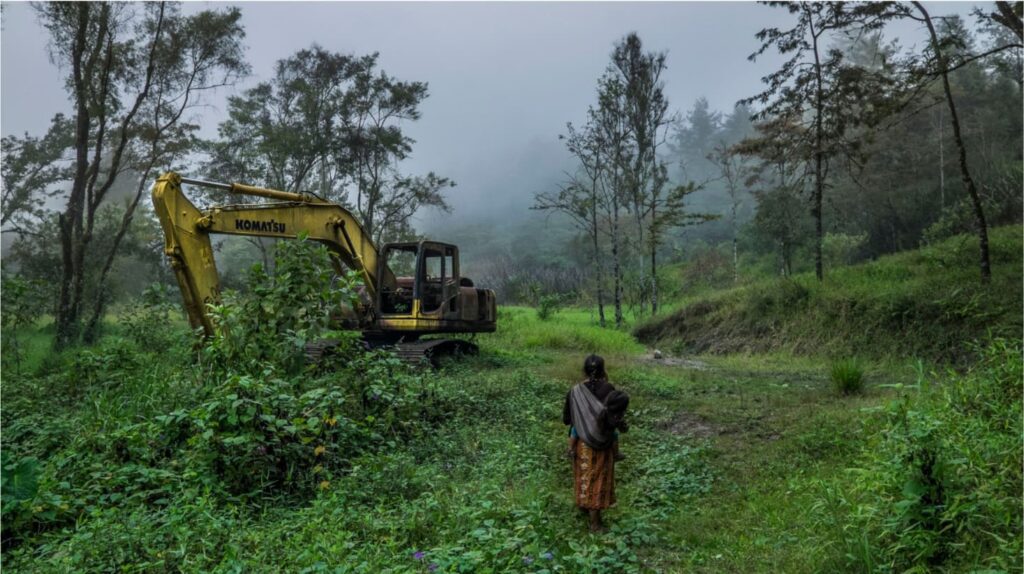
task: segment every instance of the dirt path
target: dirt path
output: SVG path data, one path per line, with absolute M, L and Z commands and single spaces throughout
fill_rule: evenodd
M 710 370 L 711 366 L 704 362 L 696 359 L 691 359 L 683 357 L 672 357 L 656 349 L 643 356 L 640 360 L 643 363 L 685 368 L 702 371 Z

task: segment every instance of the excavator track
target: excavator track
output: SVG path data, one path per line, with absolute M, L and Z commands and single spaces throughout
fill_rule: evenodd
M 392 348 L 398 358 L 410 365 L 417 366 L 428 365 L 435 368 L 440 367 L 440 361 L 443 357 L 478 354 L 479 350 L 476 344 L 465 340 L 457 339 L 430 339 L 411 342 L 401 342 L 391 345 L 372 345 Z M 307 361 L 312 364 L 318 363 L 338 345 L 337 341 L 327 340 L 319 340 L 307 344 L 305 349 Z
M 424 340 L 408 343 L 400 343 L 394 346 L 396 354 L 401 360 L 414 365 L 428 363 L 434 368 L 438 367 L 442 357 L 478 354 L 479 350 L 476 344 L 460 339 L 434 339 L 430 340 Z

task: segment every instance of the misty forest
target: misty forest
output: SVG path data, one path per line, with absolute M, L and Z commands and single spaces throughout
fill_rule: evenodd
M 2 59 L 2 564 L 12 572 L 580 572 L 1023 572 L 1022 430 L 1024 2 L 511 3 L 2 3 Z

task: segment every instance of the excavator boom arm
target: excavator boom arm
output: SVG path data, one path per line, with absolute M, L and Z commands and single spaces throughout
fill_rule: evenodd
M 213 334 L 214 327 L 207 311 L 207 304 L 219 302 L 220 286 L 210 236 L 216 234 L 256 236 L 293 239 L 304 233 L 309 239 L 323 243 L 345 266 L 362 274 L 371 300 L 375 300 L 378 283 L 378 250 L 352 214 L 341 206 L 304 194 L 277 191 L 238 184 L 220 184 L 186 179 L 171 171 L 158 179 L 152 193 L 155 210 L 165 233 L 165 251 L 179 283 L 192 328 L 202 327 L 207 334 Z M 277 203 L 217 206 L 201 211 L 182 192 L 182 182 L 218 188 L 240 195 L 254 195 L 283 201 Z M 394 284 L 394 276 L 385 268 L 386 284 Z

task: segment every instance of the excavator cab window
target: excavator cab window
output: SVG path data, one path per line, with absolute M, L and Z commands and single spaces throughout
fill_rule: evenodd
M 393 245 L 386 246 L 384 262 L 394 277 L 394 284 L 383 284 L 380 290 L 381 300 L 381 312 L 385 314 L 407 314 L 411 312 L 414 295 L 414 280 L 418 251 L 417 244 L 397 246 Z
M 432 242 L 388 244 L 383 249 L 383 262 L 386 267 L 381 269 L 380 305 L 382 314 L 407 314 L 412 311 L 414 299 L 419 298 L 421 313 L 435 313 L 443 308 L 445 314 L 457 311 L 459 287 L 458 262 L 458 252 L 455 246 Z
M 421 303 L 423 312 L 434 312 L 444 303 L 445 268 L 444 253 L 436 248 L 425 247 L 422 256 L 422 272 L 420 286 Z
M 446 246 L 444 265 L 446 272 L 446 278 L 444 287 L 445 295 L 445 299 L 448 303 L 448 312 L 453 312 L 457 310 L 458 294 L 459 287 L 457 261 L 456 248 L 452 246 Z

